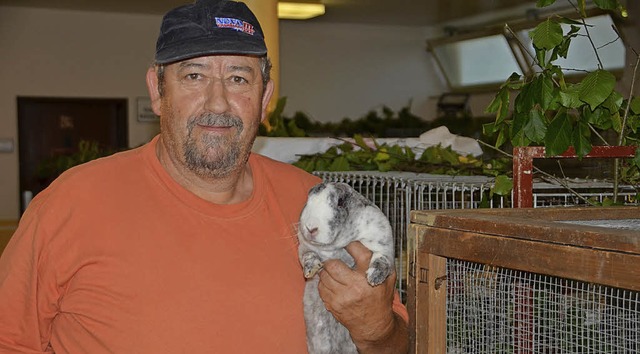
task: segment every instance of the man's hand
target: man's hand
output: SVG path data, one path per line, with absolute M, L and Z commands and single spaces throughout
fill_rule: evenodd
M 407 331 L 406 324 L 393 312 L 392 307 L 395 289 L 396 275 L 394 271 L 381 285 L 373 287 L 367 282 L 366 275 L 372 253 L 359 242 L 353 242 L 346 247 L 347 252 L 355 259 L 355 269 L 350 269 L 344 262 L 337 260 L 327 260 L 324 264 L 323 270 L 319 273 L 320 280 L 318 288 L 320 296 L 323 300 L 327 309 L 350 331 L 351 336 L 361 353 L 376 352 L 401 353 L 406 351 L 407 345 Z M 377 351 L 366 351 L 373 348 Z

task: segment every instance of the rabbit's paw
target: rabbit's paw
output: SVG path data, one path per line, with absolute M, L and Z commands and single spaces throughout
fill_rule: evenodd
M 374 254 L 371 261 L 370 265 L 367 271 L 367 279 L 370 285 L 376 286 L 382 283 L 388 277 L 392 270 L 392 266 L 389 260 L 385 256 L 378 254 Z
M 312 252 L 308 252 L 303 255 L 302 260 L 304 277 L 308 279 L 316 275 L 319 270 L 322 269 L 323 265 L 319 257 L 316 253 Z

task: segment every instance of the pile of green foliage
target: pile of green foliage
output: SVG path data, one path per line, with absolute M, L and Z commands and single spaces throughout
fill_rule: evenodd
M 338 123 L 334 122 L 321 122 L 313 121 L 307 114 L 297 111 L 291 118 L 283 115 L 284 108 L 286 104 L 286 97 L 281 97 L 278 101 L 275 109 L 270 113 L 267 124 L 261 125 L 259 135 L 273 137 L 349 137 L 358 134 L 376 137 L 417 136 L 421 133 L 430 129 L 434 126 L 434 122 L 428 122 L 410 112 L 410 104 L 396 112 L 384 105 L 381 112 L 371 111 L 359 119 L 353 120 L 349 118 L 345 118 Z
M 506 158 L 494 158 L 487 161 L 477 158 L 472 155 L 462 155 L 448 147 L 436 145 L 427 148 L 418 156 L 411 148 L 404 146 L 384 144 L 378 144 L 375 139 L 371 140 L 373 146 L 367 143 L 361 135 L 355 134 L 353 142 L 345 140 L 342 144 L 332 147 L 325 152 L 301 156 L 295 165 L 309 172 L 318 171 L 403 171 L 421 173 L 456 175 L 478 175 L 493 176 L 509 173 L 511 161 Z
M 380 114 L 374 110 L 357 120 L 345 118 L 339 123 L 326 123 L 314 122 L 302 112 L 297 112 L 291 117 L 285 117 L 283 113 L 286 102 L 286 96 L 278 100 L 276 107 L 268 118 L 268 123 L 261 126 L 259 135 L 271 137 L 331 137 L 344 140 L 342 144 L 334 146 L 323 152 L 301 156 L 295 165 L 309 172 L 320 171 L 378 171 L 382 172 L 397 171 L 449 175 L 474 175 L 493 176 L 510 174 L 511 159 L 485 154 L 484 159 L 460 154 L 448 147 L 437 145 L 425 149 L 418 157 L 410 147 L 378 143 L 375 138 L 411 136 L 416 137 L 426 131 L 444 125 L 454 134 L 477 137 L 482 131 L 482 124 L 487 121 L 466 116 L 460 117 L 443 116 L 433 121 L 425 121 L 411 113 L 408 106 L 396 112 L 384 106 Z M 364 135 L 371 138 L 371 145 L 365 142 Z M 341 139 L 352 135 L 354 139 Z M 512 183 L 505 177 L 506 183 Z

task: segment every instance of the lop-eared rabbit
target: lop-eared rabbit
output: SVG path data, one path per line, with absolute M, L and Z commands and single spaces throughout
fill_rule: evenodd
M 340 259 L 350 267 L 354 267 L 354 260 L 344 248 L 352 241 L 359 241 L 373 253 L 367 272 L 367 280 L 372 287 L 382 283 L 393 270 L 394 252 L 392 230 L 389 221 L 382 211 L 369 200 L 345 183 L 325 182 L 313 187 L 309 192 L 306 204 L 301 214 L 298 229 L 299 248 L 298 252 L 304 275 L 307 279 L 303 301 L 309 354 L 343 354 L 358 353 L 347 329 L 335 319 L 333 315 L 326 309 L 318 293 L 319 278 L 316 274 L 322 267 L 324 261 L 330 259 Z

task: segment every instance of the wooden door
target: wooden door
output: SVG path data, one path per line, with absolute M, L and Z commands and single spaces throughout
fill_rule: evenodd
M 25 194 L 34 196 L 48 186 L 58 174 L 51 167 L 65 156 L 70 157 L 77 152 L 80 141 L 97 143 L 102 152 L 109 153 L 126 149 L 128 138 L 127 115 L 127 99 L 50 98 L 34 97 L 18 97 L 18 136 L 21 210 L 24 211 L 29 198 L 25 201 Z

